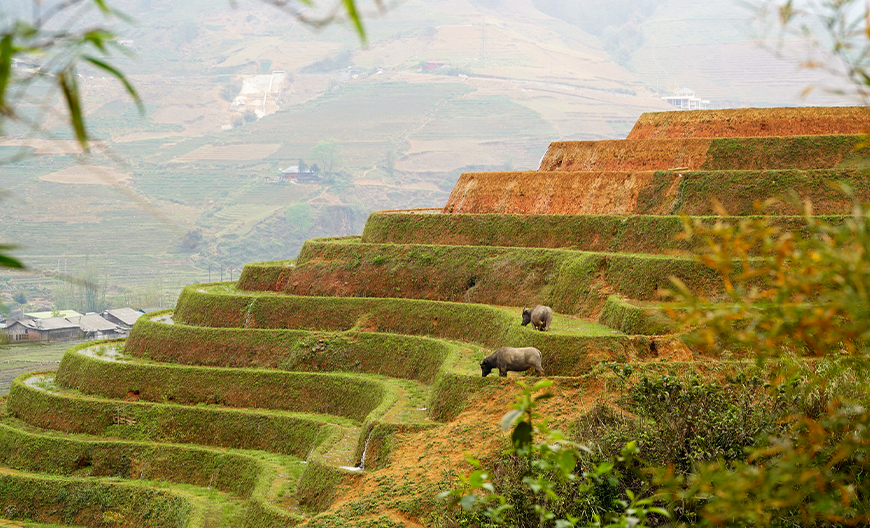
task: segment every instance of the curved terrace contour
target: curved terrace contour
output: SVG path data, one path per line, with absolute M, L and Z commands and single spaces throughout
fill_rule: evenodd
M 373 212 L 361 236 L 308 240 L 297 259 L 247 264 L 237 283 L 198 284 L 184 289 L 174 310 L 138 319 L 128 339 L 69 348 L 56 372 L 30 373 L 15 379 L 0 413 L 0 499 L 3 515 L 34 522 L 89 526 L 236 526 L 254 528 L 284 526 L 426 525 L 445 474 L 462 469 L 463 450 L 501 448 L 494 403 L 511 402 L 513 388 L 502 379 L 481 377 L 479 362 L 498 346 L 534 346 L 542 351 L 544 372 L 555 379 L 553 404 L 561 421 L 573 420 L 593 402 L 590 396 L 625 382 L 625 372 L 709 371 L 744 368 L 739 359 L 709 358 L 683 344 L 661 310 L 661 292 L 673 277 L 712 298 L 723 295 L 718 277 L 689 255 L 699 244 L 676 238 L 686 218 L 714 223 L 721 208 L 739 218 L 766 213 L 784 228 L 802 229 L 804 211 L 785 201 L 760 211 L 755 203 L 791 192 L 814 203 L 815 213 L 835 223 L 851 213 L 851 201 L 830 184 L 847 184 L 860 200 L 870 199 L 862 152 L 853 150 L 870 121 L 863 108 L 673 112 L 642 115 L 627 140 L 553 142 L 537 170 L 462 174 L 443 209 Z M 541 303 L 556 310 L 550 332 L 519 326 L 522 307 Z

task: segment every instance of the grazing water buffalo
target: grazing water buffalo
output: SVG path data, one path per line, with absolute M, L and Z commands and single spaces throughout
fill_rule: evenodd
M 537 305 L 530 310 L 526 308 L 523 309 L 522 316 L 522 326 L 526 326 L 531 322 L 534 328 L 537 330 L 543 331 L 548 330 L 552 320 L 552 310 L 549 306 Z
M 541 353 L 538 349 L 531 347 L 520 348 L 502 347 L 497 350 L 491 355 L 483 359 L 480 364 L 482 372 L 482 376 L 485 377 L 494 369 L 498 369 L 500 377 L 506 377 L 508 371 L 513 371 L 522 372 L 533 367 L 539 375 L 543 375 L 544 372 L 541 366 Z

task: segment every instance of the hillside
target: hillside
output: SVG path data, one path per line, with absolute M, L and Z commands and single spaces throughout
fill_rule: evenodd
M 71 302 L 51 273 L 63 269 L 77 277 L 96 275 L 110 305 L 171 306 L 184 284 L 238 276 L 245 262 L 294 257 L 308 237 L 360 234 L 370 211 L 442 205 L 462 172 L 535 169 L 551 140 L 598 140 L 625 137 L 640 113 L 668 109 L 657 95 L 685 84 L 726 106 L 794 104 L 807 78 L 774 68 L 766 52 L 751 46 L 742 30 L 723 30 L 717 20 L 741 18 L 739 9 L 721 1 L 705 9 L 677 10 L 650 2 L 627 3 L 616 11 L 594 1 L 562 12 L 556 3 L 539 0 L 414 0 L 367 19 L 368 45 L 362 49 L 355 34 L 340 25 L 314 31 L 258 2 L 218 5 L 211 1 L 119 0 L 115 5 L 136 21 L 115 26 L 132 58 L 118 55 L 117 63 L 140 92 L 148 112 L 142 119 L 118 83 L 84 69 L 81 87 L 92 134 L 103 141 L 88 159 L 78 157 L 65 124 L 50 114 L 43 120 L 54 140 L 25 140 L 26 132 L 12 127 L 0 145 L 2 158 L 25 153 L 26 159 L 6 165 L 0 175 L 0 188 L 10 192 L 4 203 L 2 241 L 21 245 L 17 254 L 37 273 L 3 275 L 2 301 L 21 291 L 37 307 Z M 275 183 L 279 169 L 318 162 L 317 146 L 333 145 L 335 172 L 318 184 Z M 692 26 L 692 39 L 666 58 L 661 41 Z M 761 64 L 745 72 L 695 68 L 696 56 L 720 64 Z M 703 49 L 740 45 L 740 53 L 720 60 Z M 613 46 L 632 30 L 642 38 L 630 46 Z M 667 64 L 667 79 L 646 64 Z M 774 72 L 778 89 L 760 89 L 771 81 L 766 71 Z M 728 92 L 713 92 L 713 86 L 728 86 Z M 684 51 L 694 60 L 679 62 Z
M 497 422 L 517 391 L 515 379 L 537 379 L 528 373 L 481 377 L 481 360 L 501 346 L 533 346 L 541 350 L 543 371 L 556 382 L 540 411 L 572 438 L 608 451 L 631 431 L 645 431 L 638 445 L 658 458 L 657 447 L 690 461 L 699 456 L 740 456 L 754 440 L 736 425 L 762 411 L 754 397 L 765 373 L 735 350 L 714 357 L 681 342 L 659 310 L 659 291 L 673 275 L 707 298 L 722 298 L 725 290 L 714 272 L 686 253 L 696 247 L 674 236 L 683 224 L 676 211 L 712 223 L 711 187 L 734 216 L 755 214 L 747 205 L 791 190 L 821 205 L 817 212 L 836 222 L 852 207 L 824 182 L 849 182 L 860 200 L 870 199 L 863 156 L 852 148 L 868 118 L 864 108 L 804 108 L 643 115 L 629 136 L 680 134 L 681 138 L 552 142 L 538 170 L 464 173 L 443 209 L 385 211 L 369 215 L 363 235 L 309 239 L 296 259 L 247 264 L 238 280 L 185 287 L 174 310 L 139 318 L 127 341 L 84 344 L 67 350 L 57 372 L 25 373 L 14 380 L 0 419 L 0 504 L 9 519 L 88 526 L 142 526 L 355 527 L 444 526 L 456 518 L 436 496 L 458 485 L 455 475 L 467 473 L 466 453 L 482 459 L 509 482 L 510 472 L 498 454 L 508 441 Z M 718 416 L 712 407 L 697 416 L 673 410 L 687 401 L 670 398 L 689 386 L 703 403 L 736 397 L 725 406 L 730 434 L 707 438 L 694 430 Z M 546 333 L 520 325 L 521 305 L 548 304 L 556 313 Z M 616 184 L 635 194 L 622 205 L 600 202 L 592 209 L 566 209 L 567 204 L 596 202 L 598 189 Z M 673 142 L 682 141 L 697 154 L 686 167 L 673 168 Z M 800 230 L 804 219 L 787 209 L 773 211 L 777 224 Z M 791 131 L 775 127 L 782 118 L 804 123 Z M 560 185 L 560 176 L 594 183 L 586 186 Z M 519 184 L 539 176 L 543 185 L 517 191 Z M 771 135 L 737 136 L 745 130 L 777 131 Z M 665 410 L 655 417 L 642 396 Z

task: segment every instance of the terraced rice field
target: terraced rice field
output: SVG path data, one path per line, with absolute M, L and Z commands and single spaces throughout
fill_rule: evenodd
M 689 138 L 553 144 L 543 171 L 465 174 L 444 211 L 390 211 L 372 215 L 362 236 L 308 240 L 297 260 L 247 264 L 237 283 L 198 284 L 184 289 L 174 310 L 139 319 L 128 340 L 75 346 L 66 351 L 56 371 L 21 374 L 13 381 L 0 420 L 0 503 L 8 519 L 87 526 L 379 526 L 430 526 L 438 514 L 437 493 L 453 484 L 467 451 L 479 456 L 499 451 L 505 440 L 495 424 L 515 391 L 508 380 L 480 377 L 479 361 L 500 346 L 533 346 L 542 351 L 544 372 L 555 379 L 554 397 L 542 408 L 562 424 L 574 420 L 621 379 L 618 373 L 638 369 L 659 372 L 729 369 L 739 362 L 706 357 L 682 343 L 660 311 L 660 290 L 674 277 L 713 298 L 723 293 L 717 276 L 684 253 L 698 246 L 672 239 L 680 226 L 679 211 L 711 223 L 709 198 L 728 195 L 738 214 L 750 214 L 746 204 L 794 184 L 799 192 L 818 193 L 824 179 L 848 180 L 865 197 L 866 177 L 851 147 L 859 138 L 823 128 L 827 135 L 730 139 L 698 137 L 708 130 L 692 123 L 721 119 L 720 113 L 642 118 L 652 129 L 689 131 Z M 560 204 L 589 203 L 597 186 L 620 185 L 631 177 L 643 182 L 623 208 L 601 202 L 592 215 L 546 207 L 526 215 L 506 205 L 523 199 Z M 521 307 L 541 303 L 557 311 L 549 332 L 520 326 Z M 696 165 L 664 171 L 676 160 L 658 156 L 680 143 L 699 155 Z M 835 195 L 816 194 L 835 220 L 850 211 Z M 761 130 L 767 113 L 752 111 L 734 131 Z M 531 179 L 566 185 L 517 186 L 492 199 L 503 182 Z M 803 218 L 774 210 L 781 225 L 799 229 Z M 569 180 L 595 180 L 596 185 L 568 186 Z M 796 156 L 773 160 L 771 150 Z M 800 110 L 811 121 L 814 110 Z

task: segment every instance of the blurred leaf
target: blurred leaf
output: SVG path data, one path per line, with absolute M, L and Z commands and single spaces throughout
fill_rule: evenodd
M 516 421 L 523 413 L 521 410 L 514 409 L 506 413 L 502 418 L 500 424 L 502 430 L 506 432 L 510 430 L 513 426 Z
M 6 105 L 6 95 L 12 72 L 11 72 L 13 49 L 12 35 L 7 34 L 0 41 L 0 120 L 3 115 L 9 116 L 12 115 L 11 109 Z
M 2 253 L 16 248 L 12 245 L 0 245 L 0 267 L 12 268 L 16 268 L 21 269 L 25 267 L 20 261 Z
M 557 460 L 563 474 L 568 474 L 572 472 L 576 466 L 576 460 L 573 452 L 569 450 L 564 450 L 559 452 L 557 456 Z
M 531 390 L 534 392 L 542 389 L 547 388 L 553 385 L 553 381 L 549 379 L 542 379 L 534 383 Z
M 57 82 L 66 100 L 69 114 L 70 123 L 74 131 L 76 138 L 83 150 L 88 151 L 88 138 L 83 117 L 79 96 L 78 85 L 74 73 L 68 69 L 58 74 L 57 78 Z
M 481 488 L 488 478 L 488 474 L 484 472 L 479 470 L 473 472 L 468 478 L 468 485 L 472 488 Z
M 513 444 L 519 448 L 531 444 L 532 440 L 532 427 L 528 422 L 522 421 L 517 424 L 511 436 Z
M 137 105 L 140 114 L 144 114 L 145 110 L 144 106 L 136 90 L 124 75 L 124 74 L 109 64 L 92 56 L 84 56 L 83 59 L 100 68 L 108 72 L 121 81 L 128 93 Z
M 351 20 L 354 24 L 356 30 L 363 44 L 365 45 L 367 40 L 361 17 L 356 7 L 355 0 L 343 0 L 346 9 Z
M 461 507 L 465 510 L 471 510 L 476 504 L 478 499 L 477 495 L 473 494 L 469 494 L 462 497 L 460 501 Z

